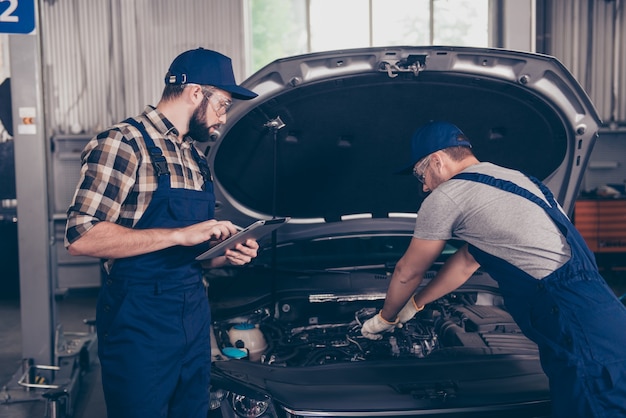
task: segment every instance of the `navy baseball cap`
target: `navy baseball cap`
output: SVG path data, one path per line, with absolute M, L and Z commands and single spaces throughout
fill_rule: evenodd
M 231 59 L 220 53 L 210 50 L 202 48 L 186 51 L 177 56 L 171 64 L 165 79 L 165 85 L 181 85 L 191 83 L 201 85 L 207 85 L 214 86 L 222 90 L 229 92 L 235 98 L 244 100 L 248 100 L 257 97 L 256 93 L 237 85 L 234 76 Z
M 439 121 L 431 121 L 416 130 L 411 139 L 411 153 L 410 162 L 395 173 L 400 174 L 408 174 L 412 173 L 413 168 L 418 161 L 435 152 L 446 148 L 458 146 L 472 147 L 471 143 L 460 129 L 451 123 Z

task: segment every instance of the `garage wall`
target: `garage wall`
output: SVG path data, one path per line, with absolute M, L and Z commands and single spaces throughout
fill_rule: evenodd
M 141 111 L 145 103 L 156 103 L 162 86 L 162 78 L 173 57 L 183 50 L 200 46 L 218 50 L 233 58 L 238 81 L 242 81 L 244 74 L 245 45 L 243 0 L 133 0 L 82 1 L 78 0 L 41 0 L 41 25 L 44 61 L 44 75 L 48 89 L 46 101 L 48 127 L 55 133 L 69 133 L 73 130 L 97 130 L 123 117 Z M 626 13 L 623 6 L 626 0 L 537 0 L 537 51 L 556 56 L 576 77 L 590 96 L 608 128 L 626 127 Z
M 593 151 L 582 185 L 582 190 L 592 194 L 596 192 L 599 187 L 611 184 L 619 184 L 626 185 L 626 133 L 619 131 L 602 130 Z
M 595 105 L 603 122 L 582 186 L 583 190 L 592 193 L 602 186 L 610 184 L 626 184 L 626 23 L 625 0 L 537 0 L 537 51 L 555 56 L 568 68 L 581 84 Z
M 540 30 L 537 50 L 556 57 L 570 70 L 590 96 L 607 128 L 613 130 L 622 129 L 626 130 L 626 14 L 623 0 L 538 0 L 538 26 Z
M 58 134 L 96 131 L 127 116 L 141 112 L 146 104 L 157 104 L 163 85 L 163 78 L 171 61 L 182 51 L 200 46 L 217 50 L 232 58 L 237 80 L 242 81 L 244 58 L 243 1 L 223 0 L 108 0 L 102 1 L 88 0 L 42 0 L 40 6 L 43 62 L 44 68 L 46 123 L 50 135 Z
M 238 82 L 244 79 L 245 40 L 243 0 L 88 0 L 40 0 L 43 63 L 44 67 L 46 127 L 48 137 L 78 133 L 89 135 L 127 116 L 141 112 L 145 104 L 156 104 L 162 88 L 162 79 L 171 60 L 181 51 L 200 46 L 218 50 L 232 57 Z M 625 155 L 626 144 L 626 25 L 625 0 L 531 0 L 536 2 L 537 22 L 537 51 L 555 56 L 571 71 L 592 99 L 604 123 L 602 134 L 591 160 L 603 167 L 607 167 L 605 154 L 618 164 L 617 168 L 594 168 L 590 172 L 583 187 L 591 189 L 608 182 L 622 182 L 626 177 L 626 159 L 616 160 L 615 155 Z

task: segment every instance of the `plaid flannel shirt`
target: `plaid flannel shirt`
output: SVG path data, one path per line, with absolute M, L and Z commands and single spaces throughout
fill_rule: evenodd
M 77 189 L 67 213 L 68 218 L 66 227 L 65 242 L 66 247 L 78 239 L 99 222 L 106 221 L 133 228 L 145 212 L 157 187 L 158 180 L 141 133 L 131 125 L 124 123 L 119 123 L 98 135 L 87 144 L 81 156 L 81 171 Z M 197 163 L 193 157 L 191 149 L 194 145 L 191 137 L 185 137 L 182 142 L 178 140 L 178 132 L 169 120 L 153 107 L 148 106 L 141 115 L 135 118 L 143 124 L 157 147 L 161 148 L 170 170 L 170 184 L 172 188 L 182 188 L 202 191 L 204 181 Z

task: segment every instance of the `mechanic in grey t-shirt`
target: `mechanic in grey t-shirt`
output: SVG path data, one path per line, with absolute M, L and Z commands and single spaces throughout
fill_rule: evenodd
M 505 260 L 538 279 L 542 278 L 551 273 L 570 259 L 570 249 L 565 238 L 551 219 L 546 216 L 542 208 L 524 198 L 481 183 L 452 179 L 438 186 L 425 200 L 418 213 L 414 236 L 426 240 L 447 240 L 452 238 L 459 239 L 474 245 L 484 251 Z M 537 186 L 520 172 L 481 162 L 470 166 L 460 172 L 479 172 L 510 181 L 519 185 L 545 200 Z
M 626 416 L 626 335 L 617 324 L 626 324 L 626 309 L 599 274 L 594 256 L 545 185 L 517 171 L 479 161 L 472 152 L 470 142 L 459 128 L 447 122 L 430 122 L 416 131 L 411 140 L 411 163 L 406 170 L 413 173 L 423 184 L 423 190 L 432 192 L 424 201 L 418 213 L 414 235 L 407 250 L 395 267 L 382 310 L 362 325 L 362 334 L 369 339 L 380 339 L 383 333 L 409 320 L 427 304 L 458 288 L 480 267 L 497 281 L 508 310 L 525 335 L 538 344 L 543 369 L 550 381 L 553 416 L 558 417 L 601 417 Z M 450 257 L 430 282 L 416 294 L 425 274 L 452 237 L 467 243 Z

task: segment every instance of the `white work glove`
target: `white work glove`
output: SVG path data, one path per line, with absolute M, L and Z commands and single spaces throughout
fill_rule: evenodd
M 398 314 L 397 319 L 398 323 L 397 327 L 402 327 L 402 325 L 412 319 L 416 314 L 424 309 L 424 305 L 418 307 L 416 304 L 413 295 L 411 297 L 402 309 Z
M 398 319 L 393 322 L 389 322 L 382 318 L 380 311 L 379 313 L 365 322 L 362 327 L 361 332 L 363 336 L 369 339 L 374 340 L 380 340 L 382 337 L 381 333 L 391 331 L 395 328 L 398 323 Z

